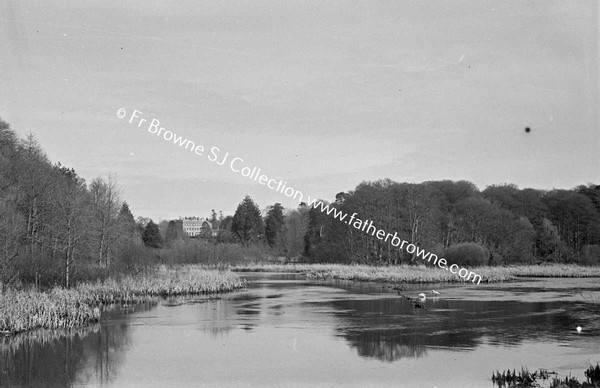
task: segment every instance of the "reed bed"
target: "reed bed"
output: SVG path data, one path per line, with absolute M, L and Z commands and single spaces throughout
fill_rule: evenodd
M 600 267 L 596 266 L 594 267 L 582 266 L 571 264 L 548 264 L 546 265 L 525 265 L 505 267 L 516 277 L 562 277 L 575 278 L 596 277 L 600 277 Z
M 600 366 L 598 363 L 596 366 L 590 365 L 584 373 L 586 377 L 586 381 L 581 381 L 571 376 L 559 377 L 556 372 L 543 369 L 538 370 L 533 373 L 529 372 L 526 367 L 522 367 L 520 372 L 513 369 L 513 371 L 507 370 L 501 374 L 498 370 L 492 374 L 492 378 L 493 385 L 502 388 L 537 388 L 543 386 L 547 386 L 551 388 L 598 388 L 600 385 Z
M 515 280 L 521 277 L 562 278 L 579 278 L 600 277 L 600 267 L 587 267 L 571 264 L 545 264 L 543 265 L 516 265 L 493 267 L 477 267 L 470 269 L 483 277 L 483 281 L 492 282 L 511 280 Z
M 88 324 L 99 320 L 104 306 L 120 303 L 126 304 L 143 302 L 150 297 L 201 294 L 227 292 L 244 287 L 246 283 L 238 276 L 228 271 L 210 270 L 197 266 L 187 266 L 172 268 L 162 267 L 152 273 L 134 276 L 128 276 L 102 281 L 82 283 L 72 289 L 55 288 L 47 292 L 9 290 L 0 295 L 0 334 L 14 334 L 39 328 L 50 329 L 72 328 Z
M 460 278 L 448 272 L 438 268 L 417 267 L 411 266 L 375 267 L 360 265 L 358 266 L 325 266 L 321 268 L 312 268 L 305 273 L 308 278 L 315 279 L 326 279 L 330 278 L 337 279 L 380 282 L 403 283 L 424 283 L 463 282 Z
M 199 266 L 182 266 L 169 269 L 162 267 L 155 273 L 123 277 L 119 279 L 109 279 L 103 282 L 85 283 L 78 285 L 76 289 L 90 301 L 94 304 L 131 303 L 139 301 L 151 296 L 173 296 L 228 292 L 244 287 L 245 283 L 240 277 L 229 271 L 210 270 Z
M 399 283 L 463 283 L 464 280 L 448 271 L 436 267 L 414 266 L 405 265 L 389 266 L 350 265 L 336 264 L 249 264 L 242 267 L 233 267 L 232 270 L 243 272 L 249 271 L 264 272 L 289 272 L 305 274 L 309 279 L 339 279 L 365 281 Z M 507 274 L 499 274 L 494 276 L 492 281 L 512 280 L 512 277 L 507 277 Z M 472 270 L 477 273 L 476 269 Z
M 437 267 L 415 266 L 404 265 L 388 266 L 349 265 L 339 264 L 289 264 L 258 263 L 232 267 L 232 271 L 244 272 L 248 271 L 259 272 L 289 272 L 305 274 L 308 278 L 317 279 L 325 279 L 329 278 L 365 281 L 400 283 L 459 283 L 474 284 L 470 281 L 466 282 L 456 274 Z M 468 269 L 482 277 L 482 283 L 494 283 L 515 280 L 520 277 L 600 277 L 600 267 L 585 267 L 569 264 L 554 264 L 550 265 L 528 265 L 491 267 L 487 266 L 481 267 L 475 267 Z
M 19 291 L 9 290 L 0 296 L 0 332 L 4 334 L 14 334 L 37 328 L 45 328 L 49 329 L 60 328 L 72 328 L 90 322 L 97 321 L 100 317 L 100 309 L 87 303 L 77 291 L 55 288 L 48 292 L 41 293 L 34 291 Z

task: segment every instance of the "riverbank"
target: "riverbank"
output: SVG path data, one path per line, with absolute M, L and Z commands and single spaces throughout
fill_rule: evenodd
M 0 295 L 0 334 L 9 335 L 40 328 L 49 329 L 72 328 L 88 324 L 99 320 L 104 306 L 116 304 L 130 304 L 143 302 L 150 297 L 186 295 L 228 292 L 245 287 L 245 283 L 239 276 L 229 271 L 210 270 L 197 266 L 184 266 L 172 268 L 161 267 L 152 272 L 135 276 L 125 276 L 115 279 L 108 279 L 104 281 L 82 283 L 71 289 L 55 288 L 47 292 L 39 292 L 31 290 L 9 290 Z
M 403 265 L 381 267 L 361 265 L 323 264 L 282 264 L 258 263 L 241 266 L 235 266 L 230 269 L 236 272 L 290 272 L 301 273 L 312 279 L 338 279 L 394 283 L 461 283 L 472 284 L 470 281 L 466 282 L 457 275 L 436 267 L 415 266 Z M 586 267 L 564 264 L 554 264 L 550 265 L 528 265 L 493 267 L 475 267 L 469 269 L 482 276 L 482 283 L 494 283 L 515 280 L 520 277 L 600 277 L 600 267 Z

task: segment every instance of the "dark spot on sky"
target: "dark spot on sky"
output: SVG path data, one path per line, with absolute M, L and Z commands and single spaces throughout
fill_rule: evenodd
M 531 131 L 530 127 L 526 127 L 525 130 L 526 133 L 529 133 Z

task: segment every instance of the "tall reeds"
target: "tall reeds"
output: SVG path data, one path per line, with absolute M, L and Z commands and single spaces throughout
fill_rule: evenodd
M 210 270 L 193 266 L 169 268 L 163 267 L 152 273 L 94 282 L 81 283 L 72 289 L 55 288 L 47 292 L 7 290 L 0 295 L 0 334 L 14 334 L 38 328 L 52 329 L 65 328 L 72 328 L 100 320 L 103 306 L 119 303 L 123 304 L 138 303 L 155 296 L 170 296 L 226 292 L 244 287 L 244 282 L 240 277 L 228 271 Z
M 600 365 L 597 364 L 595 367 L 591 365 L 584 373 L 586 377 L 587 381 L 580 382 L 578 379 L 571 376 L 561 377 L 555 372 L 550 372 L 544 369 L 541 369 L 532 373 L 528 371 L 526 367 L 522 367 L 520 372 L 507 370 L 501 373 L 498 371 L 492 374 L 492 381 L 494 386 L 496 385 L 500 388 L 533 388 L 542 386 L 539 382 L 548 380 L 550 384 L 543 384 L 543 386 L 549 386 L 551 388 L 595 388 L 600 386 Z

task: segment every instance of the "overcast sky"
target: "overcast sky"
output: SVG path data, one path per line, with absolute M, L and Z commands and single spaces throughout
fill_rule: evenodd
M 482 190 L 489 184 L 514 183 L 520 187 L 563 188 L 600 181 L 599 80 L 599 35 L 597 1 L 404 1 L 137 1 L 0 1 L 0 116 L 20 134 L 34 133 L 52 160 L 72 167 L 87 180 L 114 173 L 135 215 L 152 217 L 155 221 L 192 215 L 207 216 L 212 208 L 231 214 L 247 193 L 263 208 L 278 201 L 289 207 L 296 204 L 281 194 L 155 137 L 115 115 L 119 108 L 142 111 L 146 119 L 156 118 L 164 127 L 207 147 L 216 146 L 311 196 L 332 200 L 337 192 L 352 190 L 362 181 L 384 178 L 409 182 L 446 179 L 472 181 Z

